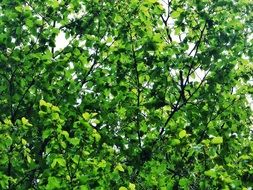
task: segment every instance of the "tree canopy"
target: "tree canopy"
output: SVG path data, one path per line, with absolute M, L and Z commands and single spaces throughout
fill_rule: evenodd
M 99 189 L 133 190 L 159 189 L 163 190 L 176 189 L 249 189 L 253 187 L 253 163 L 252 112 L 249 101 L 253 91 L 252 84 L 253 68 L 252 60 L 253 4 L 251 0 L 167 0 L 121 0 L 1 0 L 0 5 L 0 175 L 0 189 L 48 189 L 74 189 L 78 190 Z M 59 48 L 56 40 L 60 35 L 64 35 L 68 43 L 65 47 Z

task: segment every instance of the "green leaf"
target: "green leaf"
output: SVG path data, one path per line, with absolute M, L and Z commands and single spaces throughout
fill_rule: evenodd
M 26 140 L 22 138 L 21 141 L 24 146 L 25 144 L 26 146 L 27 142 Z
M 105 168 L 106 166 L 106 161 L 104 160 L 100 160 L 102 161 L 98 163 L 98 167 Z
M 136 189 L 136 185 L 132 183 L 129 183 L 129 189 L 131 190 L 135 190 Z
M 49 107 L 50 105 L 50 104 L 46 102 L 42 99 L 43 100 L 40 100 L 39 104 L 42 108 L 42 106 Z
M 42 136 L 43 140 L 47 138 L 51 135 L 52 131 L 52 129 L 46 129 L 42 132 Z
M 211 142 L 213 144 L 222 144 L 223 142 L 223 138 L 221 137 L 214 137 Z
M 55 120 L 59 120 L 60 118 L 59 114 L 57 113 L 52 113 L 52 119 Z
M 59 166 L 65 167 L 66 166 L 66 162 L 65 159 L 61 158 L 55 158 L 52 163 L 51 166 L 53 169 L 55 167 L 58 162 Z
M 0 173 L 0 179 L 1 177 L 0 183 L 0 187 L 5 188 L 8 186 L 8 183 L 11 178 L 6 175 L 4 175 L 1 171 Z
M 22 117 L 21 120 L 23 125 L 32 126 L 32 124 L 30 124 L 28 120 L 24 117 Z
M 75 137 L 73 138 L 69 138 L 69 140 L 68 140 L 72 145 L 76 146 L 80 143 L 80 139 L 79 139 Z
M 9 147 L 10 146 L 13 144 L 13 140 L 10 135 L 5 135 L 1 137 L 5 139 L 4 140 L 3 144 L 4 144 Z
M 69 137 L 69 133 L 66 131 L 62 131 L 61 133 L 68 141 Z
M 60 111 L 59 107 L 55 106 L 52 106 L 52 111 L 59 112 L 60 112 Z
M 122 186 L 118 189 L 121 190 L 127 190 L 127 188 Z
M 32 158 L 28 155 L 27 156 L 27 162 L 30 163 L 32 162 Z
M 28 18 L 25 22 L 28 27 L 32 28 L 34 24 L 35 23 L 31 20 L 29 19 Z
M 180 144 L 181 141 L 178 139 L 173 139 L 171 142 L 172 147 L 173 146 L 177 146 L 176 145 Z
M 239 158 L 243 160 L 248 160 L 252 158 L 248 155 L 243 155 L 239 157 Z
M 179 181 L 179 185 L 182 187 L 188 187 L 188 182 L 190 181 L 186 178 L 181 178 Z
M 61 184 L 59 179 L 55 177 L 49 177 L 48 179 L 48 183 L 46 187 L 46 189 L 50 190 L 57 189 L 61 187 Z
M 118 166 L 115 167 L 115 171 L 116 170 L 123 172 L 124 172 L 124 169 L 120 163 L 116 165 Z
M 94 129 L 93 128 L 93 132 L 92 136 L 95 138 L 96 142 L 99 142 L 101 138 L 101 135 Z
M 59 7 L 59 4 L 58 0 L 52 0 L 52 7 L 55 9 Z
M 179 132 L 179 137 L 182 138 L 186 136 L 187 134 L 185 130 L 183 130 Z
M 77 56 L 79 56 L 81 54 L 79 49 L 77 48 L 75 48 L 73 53 Z
M 171 14 L 171 17 L 174 18 L 178 18 L 180 16 L 181 12 L 177 11 L 173 11 Z
M 80 188 L 80 190 L 89 190 L 88 186 L 86 185 L 81 185 Z
M 215 178 L 216 176 L 216 171 L 213 169 L 206 171 L 203 173 L 207 176 Z
M 123 21 L 123 19 L 120 15 L 116 15 L 114 20 L 116 20 L 114 21 L 119 23 Z
M 156 0 L 146 0 L 147 2 L 153 4 L 151 3 L 156 3 L 158 1 Z
M 66 161 L 62 158 L 57 158 L 57 161 L 60 166 L 66 166 Z
M 85 120 L 89 120 L 90 118 L 90 114 L 87 112 L 83 113 L 82 115 Z
M 13 125 L 11 120 L 6 118 L 5 120 L 4 118 L 4 123 L 8 125 Z
M 15 10 L 19 12 L 22 12 L 22 6 L 19 6 L 15 7 Z

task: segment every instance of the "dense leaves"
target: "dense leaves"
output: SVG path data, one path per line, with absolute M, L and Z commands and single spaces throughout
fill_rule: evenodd
M 118 1 L 114 0 L 33 0 L 1 0 L 0 5 L 0 130 L 0 189 L 115 189 L 119 190 L 152 189 L 248 189 L 253 187 L 253 163 L 252 112 L 251 107 L 253 66 L 252 61 L 253 3 L 248 0 L 225 0 L 209 1 L 205 0 L 169 1 L 147 0 L 143 1 L 133 0 Z M 68 43 L 61 45 L 60 36 Z

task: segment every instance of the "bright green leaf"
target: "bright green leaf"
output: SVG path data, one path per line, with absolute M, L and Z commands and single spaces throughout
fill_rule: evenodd
M 127 188 L 122 186 L 118 189 L 121 190 L 127 190 Z
M 80 139 L 79 139 L 75 137 L 73 138 L 69 138 L 69 142 L 73 145 L 76 146 L 80 143 Z
M 179 132 L 179 137 L 182 138 L 186 136 L 187 134 L 185 130 L 183 130 Z
M 210 170 L 206 171 L 205 170 L 204 174 L 210 177 L 211 177 L 215 178 L 216 176 L 216 171 L 213 169 Z
M 83 113 L 82 115 L 85 120 L 89 120 L 90 118 L 90 114 L 87 112 Z
M 124 169 L 120 163 L 116 165 L 118 166 L 115 167 L 115 171 L 116 170 L 123 172 L 124 172 Z
M 132 183 L 129 183 L 129 189 L 131 190 L 135 190 L 136 189 L 136 185 Z
M 219 144 L 223 143 L 223 138 L 221 137 L 214 137 L 211 142 L 213 144 Z

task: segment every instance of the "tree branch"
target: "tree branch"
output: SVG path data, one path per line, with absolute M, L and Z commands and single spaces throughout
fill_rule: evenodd
M 201 42 L 204 35 L 204 32 L 207 26 L 207 22 L 205 22 L 203 29 L 202 29 L 199 37 L 199 41 L 198 39 L 194 46 L 192 50 L 189 52 L 188 56 L 189 56 L 194 52 L 192 51 L 196 50 L 193 57 L 195 57 L 197 53 Z
M 154 142 L 156 143 L 156 141 L 158 141 L 163 134 L 167 125 L 177 111 L 179 111 L 182 107 L 188 103 L 188 102 L 200 88 L 204 82 L 206 78 L 206 77 L 209 72 L 207 70 L 207 72 L 198 86 L 194 91 L 186 100 L 186 101 L 181 104 L 180 103 L 181 97 L 182 99 L 182 94 L 180 94 L 180 95 L 175 106 L 174 107 L 165 123 L 160 132 L 159 135 L 158 139 Z
M 141 87 L 139 79 L 139 75 L 138 68 L 137 69 L 138 64 L 137 61 L 134 47 L 134 43 L 133 38 L 131 32 L 130 35 L 131 41 L 132 53 L 134 65 L 134 68 L 136 76 L 137 88 L 137 114 L 136 112 L 137 118 L 137 131 L 139 146 L 141 150 L 142 148 L 141 142 L 140 125 L 140 101 Z

